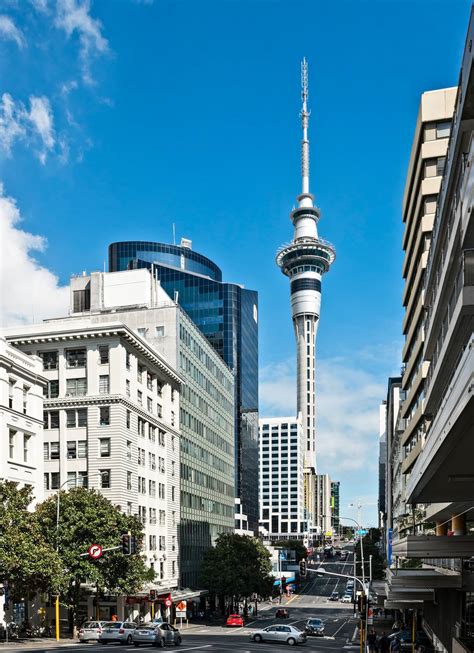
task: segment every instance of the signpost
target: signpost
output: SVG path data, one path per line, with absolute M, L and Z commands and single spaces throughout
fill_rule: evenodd
M 185 600 L 180 600 L 176 605 L 176 618 L 180 617 L 180 627 L 182 627 L 182 624 L 183 618 L 186 619 L 187 613 L 187 601 Z
M 361 536 L 362 536 L 366 535 L 368 531 L 365 529 L 359 529 L 358 531 L 357 529 L 357 534 Z
M 172 605 L 172 601 L 171 597 L 167 597 L 164 602 L 165 606 L 168 608 L 170 608 Z
M 90 558 L 94 560 L 98 559 L 102 556 L 103 550 L 101 546 L 97 544 L 92 544 L 88 549 L 88 554 Z

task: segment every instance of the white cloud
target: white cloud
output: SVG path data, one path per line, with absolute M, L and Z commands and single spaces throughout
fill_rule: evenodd
M 54 150 L 56 142 L 54 132 L 54 118 L 50 103 L 47 97 L 30 96 L 29 100 L 30 104 L 29 112 L 21 101 L 15 101 L 10 94 L 4 93 L 1 98 L 0 105 L 0 148 L 7 156 L 11 155 L 12 148 L 17 140 L 23 140 L 29 146 L 37 146 L 39 140 L 39 147 L 37 154 L 40 161 L 44 166 L 48 154 Z
M 24 36 L 21 30 L 16 26 L 11 18 L 5 15 L 0 15 L 0 36 L 6 40 L 10 40 L 15 42 L 20 49 L 26 46 L 26 41 Z
M 40 161 L 44 165 L 46 159 L 47 153 L 54 148 L 55 142 L 53 123 L 53 116 L 49 100 L 45 97 L 38 97 L 30 96 L 30 110 L 28 117 L 34 130 L 36 131 L 40 138 L 42 143 L 42 148 L 39 154 Z
M 17 105 L 9 93 L 4 93 L 1 98 L 0 105 L 0 146 L 6 155 L 10 155 L 12 146 L 16 140 L 23 137 L 26 133 L 25 122 L 25 111 L 23 105 Z
M 48 10 L 48 0 L 30 0 L 31 3 L 36 10 L 42 13 L 46 13 Z
M 90 0 L 57 0 L 55 23 L 56 27 L 63 29 L 69 38 L 76 33 L 79 39 L 80 45 L 80 55 L 82 63 L 82 74 L 84 82 L 89 84 L 93 83 L 90 71 L 91 60 L 93 56 L 106 53 L 109 48 L 108 41 L 102 34 L 102 23 L 90 15 Z
M 43 319 L 66 315 L 69 301 L 69 287 L 60 285 L 57 277 L 49 270 L 38 263 L 31 253 L 44 251 L 47 245 L 46 238 L 21 230 L 18 226 L 21 221 L 21 215 L 13 198 L 5 196 L 3 187 L 0 183 L 0 239 L 2 250 L 0 258 L 0 289 L 2 326 L 7 326 L 31 322 L 37 322 Z
M 364 369 L 356 353 L 353 359 L 342 358 L 318 359 L 316 369 L 316 391 L 318 468 L 337 477 L 342 472 L 347 472 L 376 466 L 379 428 L 379 406 L 386 392 L 385 376 Z M 296 392 L 294 360 L 290 359 L 261 369 L 260 388 L 261 416 L 295 416 Z

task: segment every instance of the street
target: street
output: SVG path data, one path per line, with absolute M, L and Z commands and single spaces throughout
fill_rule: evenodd
M 281 648 L 285 651 L 286 645 L 272 642 L 254 643 L 249 637 L 258 630 L 277 623 L 296 626 L 302 628 L 309 617 L 317 617 L 322 619 L 325 625 L 325 635 L 321 637 L 309 637 L 302 648 L 309 652 L 340 651 L 355 630 L 352 605 L 327 601 L 334 589 L 342 595 L 346 581 L 342 578 L 318 577 L 309 566 L 307 583 L 301 594 L 283 600 L 282 606 L 289 610 L 289 619 L 276 620 L 274 616 L 279 604 L 277 603 L 260 610 L 258 618 L 250 622 L 243 628 L 228 629 L 220 625 L 192 625 L 189 629 L 182 627 L 183 641 L 179 651 L 209 651 L 215 653 L 222 651 L 233 651 L 237 653 L 270 653 Z M 30 653 L 41 652 L 73 647 L 75 651 L 96 653 L 104 650 L 104 645 L 89 643 L 83 644 L 70 642 L 57 644 L 50 641 L 35 648 L 34 642 L 0 646 L 2 651 L 9 652 L 26 650 Z M 350 554 L 345 562 L 335 559 L 322 563 L 328 570 L 350 575 L 353 573 L 353 554 Z M 118 648 L 125 653 L 137 650 L 134 646 L 120 646 L 110 643 L 107 648 Z

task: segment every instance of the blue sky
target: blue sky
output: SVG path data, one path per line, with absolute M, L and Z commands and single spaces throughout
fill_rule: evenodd
M 385 393 L 387 375 L 398 372 L 401 345 L 401 197 L 421 92 L 456 84 L 471 5 L 468 0 L 395 2 L 330 2 L 267 0 L 171 0 L 1 0 L 0 9 L 0 159 L 2 242 L 2 290 L 6 322 L 30 321 L 64 312 L 69 274 L 103 267 L 108 243 L 126 238 L 171 241 L 173 221 L 178 235 L 193 239 L 194 248 L 220 264 L 226 280 L 239 282 L 260 292 L 261 414 L 286 414 L 294 412 L 294 339 L 290 317 L 288 282 L 274 264 L 275 250 L 292 236 L 289 214 L 299 191 L 299 60 L 305 55 L 309 61 L 310 91 L 311 188 L 322 211 L 319 234 L 335 244 L 338 258 L 323 282 L 322 314 L 318 335 L 319 470 L 341 480 L 341 515 L 355 516 L 348 504 L 362 498 L 366 520 L 376 520 L 378 406 Z

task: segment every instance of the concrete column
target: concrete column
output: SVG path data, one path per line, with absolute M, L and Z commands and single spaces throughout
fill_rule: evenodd
M 454 536 L 465 535 L 466 533 L 466 514 L 460 515 L 452 515 L 452 530 Z
M 449 526 L 445 523 L 440 522 L 436 522 L 436 536 L 446 536 L 448 528 L 446 527 Z

